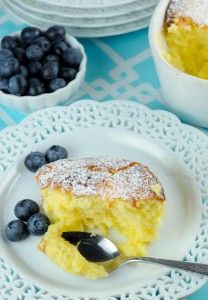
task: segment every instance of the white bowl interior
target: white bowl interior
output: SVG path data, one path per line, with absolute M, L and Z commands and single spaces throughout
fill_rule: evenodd
M 125 158 L 139 161 L 147 165 L 157 175 L 163 186 L 167 200 L 164 222 L 160 230 L 159 238 L 149 249 L 149 256 L 177 259 L 182 259 L 191 246 L 195 238 L 201 218 L 200 197 L 198 188 L 191 178 L 184 165 L 180 162 L 175 154 L 146 137 L 123 130 L 103 129 L 84 129 L 76 130 L 70 133 L 58 134 L 38 145 L 32 146 L 4 177 L 5 181 L 1 184 L 0 197 L 1 201 L 0 222 L 0 251 L 3 257 L 28 280 L 37 285 L 56 293 L 74 296 L 91 296 L 95 293 L 104 296 L 121 291 L 127 287 L 140 286 L 166 272 L 167 268 L 145 264 L 135 264 L 123 267 L 112 274 L 107 278 L 93 282 L 82 277 L 74 276 L 65 272 L 54 264 L 36 248 L 40 238 L 30 237 L 24 241 L 17 243 L 11 243 L 5 240 L 3 233 L 5 225 L 14 218 L 13 210 L 15 205 L 20 199 L 27 198 L 33 199 L 41 204 L 39 190 L 35 182 L 33 174 L 26 170 L 23 163 L 24 157 L 29 151 L 39 150 L 44 151 L 54 143 L 62 145 L 68 149 L 70 157 L 82 157 L 106 155 Z

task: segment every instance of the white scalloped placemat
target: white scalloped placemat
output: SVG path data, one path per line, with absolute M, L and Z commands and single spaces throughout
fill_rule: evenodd
M 207 262 L 208 256 L 208 156 L 208 138 L 204 134 L 192 127 L 183 124 L 173 115 L 164 111 L 153 111 L 140 104 L 124 101 L 116 101 L 101 103 L 93 101 L 85 100 L 75 103 L 68 107 L 55 107 L 39 111 L 31 115 L 18 125 L 12 127 L 8 127 L 0 132 L 0 176 L 24 151 L 31 143 L 38 143 L 42 141 L 56 133 L 69 132 L 78 128 L 85 128 L 94 126 L 122 128 L 145 135 L 155 140 L 178 154 L 192 173 L 200 187 L 202 195 L 203 215 L 198 234 L 195 243 L 186 256 L 186 260 L 200 262 Z M 172 270 L 170 273 L 162 276 L 153 282 L 151 281 L 143 287 L 135 287 L 133 291 L 126 288 L 125 292 L 120 295 L 120 300 L 161 300 L 178 299 L 187 295 L 200 288 L 207 281 L 204 277 L 181 271 Z M 3 258 L 0 258 L 0 299 L 3 300 L 72 300 L 116 300 L 118 295 L 110 295 L 105 299 L 96 295 L 92 298 L 74 298 L 63 296 L 56 296 L 47 291 L 41 289 L 31 285 L 7 265 Z

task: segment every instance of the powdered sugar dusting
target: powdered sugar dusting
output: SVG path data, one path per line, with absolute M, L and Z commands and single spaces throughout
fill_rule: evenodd
M 49 186 L 54 187 L 58 187 L 65 191 L 72 191 L 74 195 L 80 196 L 89 195 L 97 195 L 103 198 L 109 198 L 113 199 L 118 198 L 122 198 L 128 200 L 137 200 L 147 198 L 155 195 L 152 187 L 159 183 L 156 177 L 151 173 L 147 167 L 139 163 L 122 159 L 100 157 L 98 158 L 70 159 L 60 160 L 44 166 L 37 172 L 36 177 L 39 184 L 42 189 Z M 162 188 L 161 186 L 161 199 L 165 199 Z
M 185 16 L 193 19 L 193 21 L 200 25 L 207 25 L 208 23 L 208 0 L 172 0 L 169 5 L 167 12 L 167 16 L 168 22 L 176 16 L 181 17 Z

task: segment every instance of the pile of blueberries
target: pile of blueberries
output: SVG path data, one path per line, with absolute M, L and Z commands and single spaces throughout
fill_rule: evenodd
M 5 231 L 5 235 L 8 240 L 14 242 L 20 241 L 24 239 L 30 234 L 37 236 L 43 235 L 47 230 L 49 225 L 50 225 L 50 221 L 47 216 L 42 213 L 39 212 L 39 208 L 38 204 L 34 201 L 29 199 L 25 199 L 20 201 L 15 205 L 14 212 L 15 215 L 18 219 L 12 221 L 6 226 Z
M 21 96 L 27 95 L 36 96 L 45 93 L 50 93 L 64 87 L 76 77 L 78 71 L 83 58 L 81 51 L 79 49 L 71 47 L 65 39 L 66 32 L 63 26 L 55 25 L 42 32 L 39 28 L 33 27 L 28 27 L 24 28 L 19 36 L 6 36 L 1 40 L 0 59 L 0 90 L 6 93 Z
M 14 209 L 14 214 L 18 219 L 12 221 L 6 226 L 5 231 L 5 235 L 8 240 L 14 242 L 20 241 L 26 238 L 30 234 L 38 236 L 43 235 L 47 231 L 50 221 L 47 216 L 39 212 L 39 208 L 38 204 L 34 201 L 30 199 L 24 199 L 17 203 Z M 24 162 L 27 169 L 32 172 L 36 172 L 39 168 L 48 163 L 67 158 L 68 154 L 67 150 L 63 147 L 58 145 L 53 145 L 44 153 L 38 151 L 32 152 L 27 155 Z

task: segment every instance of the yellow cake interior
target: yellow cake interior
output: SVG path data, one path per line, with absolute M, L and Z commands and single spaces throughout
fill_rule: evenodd
M 199 25 L 192 21 L 192 19 L 187 17 L 188 18 L 180 18 L 174 22 L 169 26 L 165 26 L 164 33 L 167 45 L 167 52 L 164 54 L 169 63 L 184 72 L 190 75 L 204 79 L 208 79 L 208 26 Z
M 158 195 L 162 195 L 162 187 L 159 183 L 155 183 L 151 187 L 152 192 L 151 197 L 135 201 L 135 200 L 130 201 L 120 198 L 113 199 L 109 197 L 102 198 L 98 195 L 87 195 L 77 196 L 71 191 L 65 191 L 60 188 L 48 186 L 41 190 L 44 211 L 50 219 L 52 224 L 40 243 L 39 248 L 55 263 L 66 271 L 78 275 L 83 275 L 89 278 L 94 279 L 105 277 L 109 274 L 103 265 L 89 262 L 80 255 L 76 247 L 63 239 L 61 236 L 63 232 L 72 231 L 96 232 L 110 238 L 117 246 L 121 254 L 126 257 L 131 256 L 143 256 L 147 255 L 147 246 L 156 239 L 158 234 L 158 230 L 163 214 L 165 201 Z

